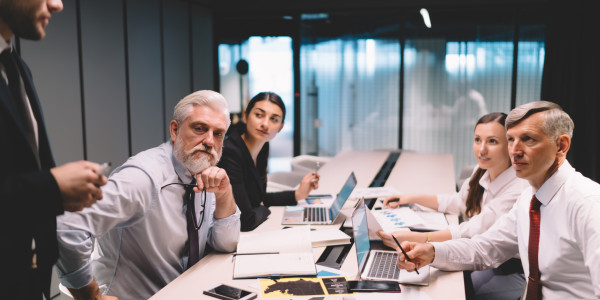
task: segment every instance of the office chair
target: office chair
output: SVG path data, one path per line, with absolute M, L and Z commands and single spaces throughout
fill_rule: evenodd
M 457 185 L 456 190 L 458 191 L 463 184 L 465 180 L 469 178 L 477 165 L 473 164 L 475 165 L 468 165 L 463 167 L 460 172 L 459 177 L 457 180 Z
M 293 171 L 291 172 L 279 172 L 271 173 L 267 174 L 267 192 L 273 192 L 291 190 L 295 190 L 300 183 L 302 179 L 307 173 L 303 171 Z
M 73 297 L 68 289 L 61 283 L 59 283 L 59 289 L 61 293 L 61 298 L 59 299 L 73 299 Z
M 325 164 L 333 158 L 325 156 L 301 155 L 291 158 L 291 163 L 292 171 L 294 172 L 299 171 L 297 172 L 302 172 L 305 174 L 308 172 L 315 171 L 316 163 L 319 162 L 321 168 Z

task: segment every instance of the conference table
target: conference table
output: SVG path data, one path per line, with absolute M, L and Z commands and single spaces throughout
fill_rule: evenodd
M 386 177 L 384 187 L 392 188 L 402 193 L 423 193 L 434 194 L 455 192 L 456 188 L 452 155 L 393 150 L 387 151 L 342 151 L 318 170 L 321 177 L 319 187 L 313 194 L 338 193 L 351 172 L 355 173 L 357 180 L 356 189 L 369 187 L 376 178 Z M 205 290 L 220 284 L 226 284 L 260 294 L 257 279 L 232 280 L 234 264 L 233 253 L 214 253 L 209 254 L 150 298 L 154 300 L 169 299 L 217 299 L 201 293 Z M 327 299 L 387 299 L 465 299 L 463 272 L 443 271 L 430 267 L 430 283 L 426 286 L 401 285 L 402 293 L 360 293 L 350 296 L 327 296 Z M 266 232 L 283 228 L 281 221 L 285 207 L 270 207 L 271 213 L 268 220 L 251 232 Z M 359 275 L 354 244 L 340 268 L 341 274 L 347 274 L 348 280 L 357 280 Z M 346 202 L 341 212 L 348 220 L 358 199 L 352 198 Z M 346 222 L 343 218 L 330 225 L 321 225 L 315 227 L 341 227 Z M 325 247 L 317 247 L 312 249 L 315 261 L 319 258 Z M 457 216 L 446 215 L 450 224 L 459 222 Z

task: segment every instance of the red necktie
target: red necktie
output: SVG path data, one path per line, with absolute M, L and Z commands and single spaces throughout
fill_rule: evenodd
M 540 209 L 541 204 L 534 195 L 531 200 L 530 208 L 529 212 L 530 220 L 529 243 L 528 248 L 529 270 L 529 274 L 527 286 L 526 300 L 532 300 L 541 299 L 541 289 L 540 274 L 538 264 L 538 252 L 539 244 L 540 222 L 541 218 Z

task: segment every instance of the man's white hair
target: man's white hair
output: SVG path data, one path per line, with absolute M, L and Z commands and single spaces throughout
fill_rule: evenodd
M 208 106 L 223 113 L 227 121 L 227 128 L 231 125 L 230 115 L 226 99 L 219 93 L 211 90 L 199 90 L 185 97 L 177 103 L 174 109 L 173 119 L 177 121 L 180 125 L 190 115 L 195 105 L 196 106 Z

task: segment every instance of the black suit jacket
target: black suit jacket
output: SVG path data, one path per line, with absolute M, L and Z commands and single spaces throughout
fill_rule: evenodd
M 24 124 L 5 80 L 0 78 L 0 205 L 1 209 L 0 224 L 0 232 L 2 239 L 0 246 L 0 257 L 2 258 L 3 274 L 0 284 L 3 299 L 40 299 L 43 290 L 48 296 L 50 284 L 52 267 L 58 256 L 56 237 L 56 216 L 63 213 L 62 200 L 58 186 L 49 169 L 55 166 L 51 151 L 37 94 L 34 87 L 31 72 L 22 59 L 17 60 L 32 109 L 38 124 L 39 136 L 39 152 L 41 167 L 37 163 L 33 148 L 26 136 Z M 37 268 L 32 270 L 32 239 L 36 240 Z
M 270 212 L 267 207 L 271 206 L 296 205 L 295 195 L 295 191 L 288 191 L 272 193 L 266 193 L 266 177 L 269 148 L 269 144 L 265 143 L 257 158 L 257 165 L 255 166 L 248 149 L 241 136 L 240 130 L 232 130 L 225 140 L 223 148 L 223 154 L 218 166 L 226 170 L 230 180 L 236 202 L 241 212 L 241 231 L 249 231 L 255 228 L 267 219 Z

